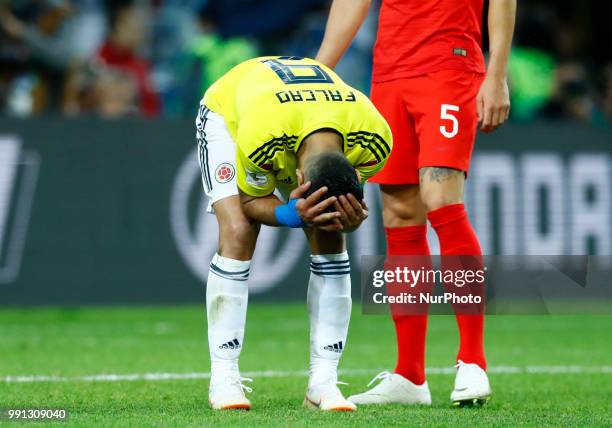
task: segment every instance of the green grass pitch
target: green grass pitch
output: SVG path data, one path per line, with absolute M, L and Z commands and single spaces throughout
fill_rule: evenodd
M 448 400 L 454 377 L 438 370 L 428 376 L 434 402 L 431 407 L 388 406 L 359 408 L 355 413 L 326 414 L 306 409 L 301 406 L 307 378 L 295 372 L 308 368 L 308 327 L 306 310 L 303 304 L 252 305 L 249 309 L 246 338 L 241 363 L 242 371 L 294 372 L 283 376 L 255 376 L 251 398 L 254 408 L 249 412 L 212 412 L 207 406 L 207 379 L 87 381 L 80 377 L 99 374 L 200 373 L 209 371 L 203 308 L 190 306 L 176 307 L 58 309 L 0 309 L 0 408 L 67 408 L 70 413 L 69 426 L 229 426 L 233 427 L 272 426 L 366 426 L 370 428 L 392 426 L 612 426 L 612 316 L 492 316 L 487 319 L 486 340 L 494 394 L 491 402 L 483 408 L 452 408 Z M 383 368 L 393 368 L 395 347 L 391 321 L 385 316 L 363 316 L 357 309 L 353 316 L 348 344 L 341 365 L 346 372 L 340 379 L 351 384 L 342 388 L 348 394 L 363 390 L 370 378 Z M 456 326 L 451 316 L 432 316 L 429 329 L 427 363 L 432 368 L 451 367 L 457 344 Z M 6 382 L 6 376 L 62 376 L 62 381 Z M 562 366 L 559 373 L 532 373 L 525 369 L 531 366 L 543 367 Z M 590 372 L 573 373 L 570 366 L 594 369 Z M 519 370 L 503 372 L 502 367 L 510 367 Z M 17 426 L 5 420 L 4 425 Z

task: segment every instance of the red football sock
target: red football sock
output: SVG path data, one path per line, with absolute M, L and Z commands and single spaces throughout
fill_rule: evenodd
M 425 383 L 425 349 L 427 326 L 427 314 L 417 315 L 402 313 L 391 306 L 392 315 L 395 326 L 397 342 L 398 355 L 395 373 L 399 374 L 417 385 Z M 422 225 L 391 228 L 385 228 L 387 243 L 387 252 L 388 256 L 411 255 L 428 256 L 424 261 L 431 265 L 430 252 L 426 237 L 427 225 Z
M 469 221 L 463 204 L 453 204 L 435 210 L 428 213 L 428 218 L 438 237 L 442 256 L 464 255 L 475 256 L 482 256 L 482 251 L 477 237 Z M 475 363 L 486 371 L 486 361 L 484 353 L 484 315 L 456 314 L 460 338 L 460 344 L 457 359 L 467 363 Z

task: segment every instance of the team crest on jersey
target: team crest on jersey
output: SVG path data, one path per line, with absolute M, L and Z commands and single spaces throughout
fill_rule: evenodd
M 230 181 L 234 178 L 235 174 L 235 170 L 234 166 L 228 163 L 222 163 L 217 166 L 215 173 L 215 178 L 217 182 L 221 183 L 226 183 Z

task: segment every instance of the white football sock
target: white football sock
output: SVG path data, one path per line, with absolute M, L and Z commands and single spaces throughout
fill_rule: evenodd
M 250 265 L 250 261 L 241 261 L 228 258 L 215 254 L 210 264 L 206 293 L 206 300 L 208 327 L 208 338 L 211 361 L 211 374 L 226 370 L 238 371 L 238 360 L 243 345 L 248 299 L 248 280 Z
M 337 368 L 340 358 L 345 347 L 351 311 L 351 297 L 350 264 L 347 251 L 339 254 L 311 255 L 311 271 L 307 297 L 310 322 L 310 386 L 324 382 L 337 380 Z

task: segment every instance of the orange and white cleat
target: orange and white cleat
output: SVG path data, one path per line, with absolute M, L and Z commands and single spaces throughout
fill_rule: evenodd
M 252 382 L 252 379 L 241 377 L 238 372 L 229 372 L 221 374 L 215 374 L 211 376 L 211 381 L 209 387 L 209 403 L 212 409 L 217 410 L 251 410 L 251 405 L 250 400 L 246 397 L 245 393 L 251 393 L 253 389 L 247 386 L 242 382 Z
M 342 382 L 331 381 L 318 384 L 313 386 L 309 386 L 305 397 L 304 404 L 307 407 L 324 411 L 356 411 L 356 405 L 345 398 L 337 385 Z

